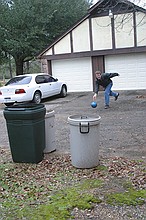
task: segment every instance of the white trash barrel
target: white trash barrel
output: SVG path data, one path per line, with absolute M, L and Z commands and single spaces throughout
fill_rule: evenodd
M 44 153 L 49 153 L 56 150 L 55 141 L 55 114 L 54 110 L 50 110 L 52 111 L 47 111 L 45 117 L 45 146 Z
M 97 166 L 99 163 L 99 129 L 100 121 L 101 117 L 99 115 L 96 119 L 95 117 L 74 115 L 67 118 L 70 125 L 70 141 L 71 157 L 72 165 L 78 168 L 91 168 Z

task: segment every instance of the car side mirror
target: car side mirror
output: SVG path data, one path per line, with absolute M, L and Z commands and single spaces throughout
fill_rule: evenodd
M 56 81 L 58 81 L 57 77 L 55 80 Z

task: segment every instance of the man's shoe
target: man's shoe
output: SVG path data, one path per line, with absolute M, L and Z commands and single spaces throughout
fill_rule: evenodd
M 105 109 L 108 109 L 109 107 L 109 105 L 105 105 Z
M 118 98 L 119 96 L 119 92 L 115 97 L 115 102 Z

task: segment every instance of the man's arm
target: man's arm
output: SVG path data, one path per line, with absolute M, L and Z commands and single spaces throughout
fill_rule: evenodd
M 95 93 L 98 94 L 99 89 L 99 85 L 96 79 L 95 86 Z
M 109 73 L 109 76 L 107 77 L 111 78 L 117 76 L 119 76 L 119 73 Z
M 96 80 L 95 87 L 95 92 L 93 96 L 93 100 L 95 100 L 96 99 L 98 94 L 99 86 L 98 82 Z

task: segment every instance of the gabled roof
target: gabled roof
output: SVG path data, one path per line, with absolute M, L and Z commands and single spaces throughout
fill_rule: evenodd
M 64 37 L 72 30 L 80 24 L 89 17 L 89 14 L 86 15 L 80 20 L 76 23 L 63 34 L 60 36 L 62 37 L 60 37 L 56 40 L 44 50 L 38 55 L 38 59 L 40 57 L 53 46 Z
M 135 3 L 135 1 L 133 0 L 134 1 L 130 0 L 105 0 L 107 1 L 103 0 L 100 0 L 92 6 L 89 10 L 89 11 L 96 7 L 100 4 L 104 2 L 106 2 L 106 4 L 111 4 L 109 3 L 113 4 L 116 3 L 114 4 L 121 3 L 128 4 L 130 7 L 130 5 L 135 7 L 136 9 L 136 6 L 139 10 L 140 8 L 145 10 L 144 4 L 146 7 L 146 3 L 141 4 L 141 0 L 139 3 Z
M 94 12 L 95 11 L 100 13 L 107 10 L 112 9 L 112 10 L 117 9 L 117 7 L 119 4 L 121 8 L 120 10 L 125 12 L 125 8 L 126 10 L 137 11 L 141 11 L 145 13 L 146 13 L 146 9 L 135 4 L 130 1 L 126 0 L 99 0 L 96 4 L 91 7 L 88 11 L 90 14 L 93 14 Z
M 74 29 L 84 21 L 91 16 L 91 17 L 97 15 L 99 16 L 105 14 L 105 15 L 108 14 L 109 10 L 110 9 L 111 9 L 117 13 L 117 14 L 121 12 L 126 13 L 126 12 L 139 11 L 146 13 L 146 9 L 143 8 L 127 0 L 100 0 L 89 9 L 88 10 L 87 14 L 77 22 L 67 31 L 63 34 L 56 40 L 44 50 L 38 55 L 38 58 L 42 57 L 41 56 L 58 42 L 70 32 Z M 120 5 L 120 9 L 118 11 L 117 9 L 118 5 Z

